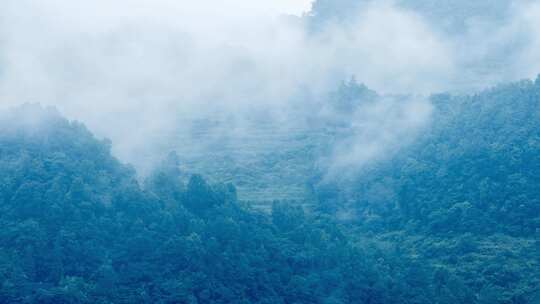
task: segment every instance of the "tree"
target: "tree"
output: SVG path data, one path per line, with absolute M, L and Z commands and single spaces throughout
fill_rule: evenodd
M 186 208 L 192 212 L 199 215 L 203 214 L 209 209 L 217 205 L 219 202 L 214 192 L 210 186 L 204 179 L 201 175 L 193 175 L 190 179 L 187 188 L 185 203 Z

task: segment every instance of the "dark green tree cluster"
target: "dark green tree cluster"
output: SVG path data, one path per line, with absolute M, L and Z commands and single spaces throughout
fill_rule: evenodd
M 472 96 L 435 95 L 431 98 L 435 108 L 431 125 L 413 145 L 404 148 L 392 158 L 373 165 L 348 184 L 342 186 L 347 188 L 349 201 L 356 201 L 353 206 L 360 217 L 371 217 L 381 221 L 380 225 L 373 226 L 387 229 L 398 228 L 408 225 L 418 230 L 431 233 L 463 233 L 486 234 L 499 232 L 519 236 L 533 236 L 540 227 L 539 175 L 540 165 L 540 85 L 536 82 L 526 81 L 498 87 Z M 321 202 L 333 199 L 324 191 L 329 185 L 322 187 L 319 195 Z M 333 195 L 344 194 L 337 189 Z
M 397 154 L 368 166 L 354 178 L 340 181 L 328 181 L 310 186 L 321 211 L 335 215 L 346 209 L 352 215 L 352 222 L 359 227 L 359 234 L 366 233 L 383 242 L 400 243 L 403 250 L 414 256 L 420 255 L 425 262 L 458 275 L 473 294 L 490 293 L 491 303 L 527 303 L 539 289 L 540 280 L 538 240 L 540 228 L 540 176 L 540 77 L 535 81 L 528 80 L 500 86 L 472 95 L 459 96 L 446 94 L 432 96 L 434 111 L 431 124 L 412 145 L 404 145 Z
M 375 102 L 379 97 L 377 93 L 369 88 L 364 84 L 359 84 L 353 76 L 349 81 L 343 82 L 339 85 L 338 89 L 330 94 L 330 98 L 331 102 L 330 105 L 334 111 L 341 114 L 350 115 L 354 114 L 355 110 L 363 104 Z M 351 120 L 349 116 L 347 120 Z

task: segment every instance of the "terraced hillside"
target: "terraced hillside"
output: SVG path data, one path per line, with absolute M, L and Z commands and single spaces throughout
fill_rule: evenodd
M 264 206 L 269 206 L 268 202 L 275 200 L 290 200 L 301 202 L 306 198 L 306 181 L 312 174 L 319 155 L 335 137 L 334 131 L 325 128 L 313 129 L 306 127 L 289 127 L 278 126 L 273 123 L 258 124 L 251 121 L 241 132 L 217 133 L 223 126 L 223 121 L 205 121 L 194 121 L 190 124 L 193 128 L 181 130 L 174 134 L 169 135 L 168 145 L 164 150 L 173 150 L 177 151 L 186 174 L 199 173 L 209 177 L 213 182 L 230 182 L 236 185 L 240 199 Z
M 306 106 L 300 107 L 302 111 L 288 111 L 285 117 L 260 109 L 233 119 L 219 113 L 198 116 L 192 115 L 178 118 L 178 125 L 174 132 L 163 134 L 161 139 L 156 140 L 159 144 L 153 146 L 154 151 L 148 151 L 148 158 L 153 158 L 150 163 L 157 161 L 156 157 L 161 159 L 169 151 L 176 151 L 181 162 L 182 170 L 187 178 L 194 173 L 202 174 L 213 182 L 224 183 L 232 183 L 237 187 L 239 199 L 267 209 L 273 200 L 286 200 L 305 205 L 310 196 L 306 186 L 309 180 L 319 171 L 320 161 L 332 151 L 336 142 L 350 135 L 351 113 L 355 112 L 359 105 L 376 101 L 380 96 L 365 86 L 356 82 L 354 78 L 340 85 L 337 90 L 330 93 L 324 102 L 312 104 L 309 112 L 305 111 Z

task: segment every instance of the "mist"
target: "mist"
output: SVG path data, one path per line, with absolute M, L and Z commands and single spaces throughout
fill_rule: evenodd
M 407 102 L 399 103 L 383 98 L 375 105 L 361 109 L 353 116 L 356 132 L 336 146 L 332 155 L 332 168 L 358 168 L 379 156 L 388 153 L 405 138 L 413 139 L 418 132 L 429 124 L 429 94 L 444 91 L 471 92 L 503 81 L 534 77 L 540 68 L 539 4 L 532 2 L 516 2 L 502 23 L 479 22 L 471 25 L 460 35 L 450 34 L 438 29 L 423 15 L 389 1 L 372 3 L 353 13 L 353 20 L 345 24 L 329 23 L 316 33 L 309 29 L 309 3 L 290 4 L 286 1 L 256 1 L 234 0 L 224 2 L 208 1 L 130 0 L 79 2 L 60 0 L 8 0 L 3 2 L 0 18 L 0 98 L 2 107 L 31 102 L 56 106 L 63 114 L 86 123 L 98 136 L 112 138 L 114 155 L 134 164 L 145 173 L 159 157 L 166 154 L 179 133 L 193 133 L 192 121 L 208 119 L 219 123 L 206 136 L 206 140 L 229 138 L 240 140 L 253 130 L 253 121 L 263 119 L 277 130 L 287 131 L 296 128 L 309 128 L 303 123 L 306 116 L 316 115 L 337 85 L 352 75 L 381 94 L 412 94 Z M 196 151 L 206 150 L 208 142 L 194 141 L 189 137 L 182 137 L 176 146 L 187 146 Z M 486 69 L 491 58 L 496 61 L 495 68 Z

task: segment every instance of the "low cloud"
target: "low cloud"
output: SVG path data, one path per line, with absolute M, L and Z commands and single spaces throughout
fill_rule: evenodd
M 353 21 L 346 24 L 329 24 L 315 33 L 307 28 L 308 19 L 295 16 L 279 16 L 281 4 L 245 0 L 215 1 L 130 0 L 81 2 L 64 0 L 5 0 L 0 14 L 0 99 L 2 106 L 32 102 L 54 105 L 67 116 L 85 122 L 96 134 L 113 139 L 115 154 L 142 167 L 150 161 L 148 155 L 169 152 L 158 150 L 174 139 L 175 132 L 191 132 L 193 119 L 220 120 L 220 128 L 212 130 L 214 137 L 235 136 L 251 131 L 252 125 L 245 122 L 257 117 L 273 121 L 276 128 L 297 123 L 313 113 L 342 80 L 354 75 L 363 83 L 383 94 L 405 93 L 425 96 L 438 91 L 475 89 L 502 81 L 534 76 L 539 65 L 539 5 L 528 2 L 514 6 L 509 19 L 502 24 L 477 26 L 458 37 L 439 31 L 421 14 L 386 1 L 370 4 L 354 13 Z M 336 148 L 333 168 L 362 164 L 395 148 L 400 139 L 410 137 L 429 121 L 429 104 L 424 96 L 400 104 L 387 98 L 370 108 L 364 108 L 354 116 L 355 135 L 344 140 L 352 150 Z M 485 57 L 510 62 L 483 73 Z M 201 142 L 183 142 L 178 144 L 205 147 Z
M 432 106 L 428 99 L 421 97 L 384 97 L 374 102 L 364 103 L 356 109 L 352 118 L 352 122 L 347 135 L 337 141 L 332 150 L 326 170 L 328 172 L 326 178 L 330 180 L 352 177 L 360 169 L 368 165 L 391 158 L 403 147 L 413 142 L 418 134 L 424 130 L 429 124 L 432 111 Z

